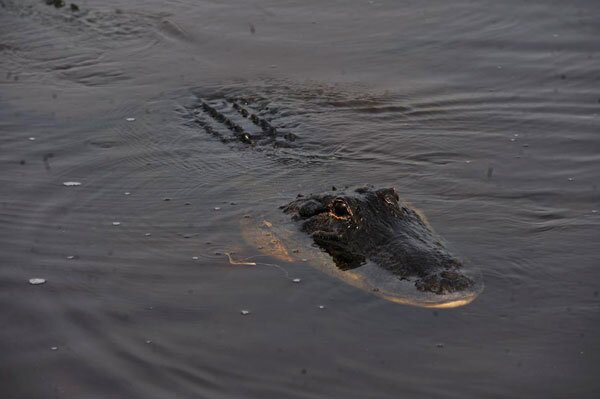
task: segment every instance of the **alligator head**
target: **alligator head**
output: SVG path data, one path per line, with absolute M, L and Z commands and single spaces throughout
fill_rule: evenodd
M 284 212 L 292 215 L 293 219 L 301 222 L 301 230 L 311 236 L 315 244 L 330 255 L 339 269 L 345 271 L 357 269 L 369 262 L 387 271 L 392 278 L 413 281 L 417 290 L 441 295 L 454 293 L 470 289 L 475 282 L 463 272 L 461 261 L 451 254 L 443 242 L 419 212 L 400 201 L 399 196 L 393 188 L 376 189 L 368 185 L 349 192 L 333 191 L 327 193 L 300 197 L 283 207 Z

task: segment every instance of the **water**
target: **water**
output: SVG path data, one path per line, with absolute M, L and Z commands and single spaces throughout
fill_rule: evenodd
M 81 1 L 78 13 L 34 0 L 0 0 L 0 289 L 1 354 L 0 390 L 3 398 L 264 398 L 597 397 L 600 387 L 597 377 L 600 358 L 598 261 L 600 128 L 599 24 L 600 8 L 595 1 L 474 2 L 312 1 L 197 2 L 193 1 Z M 273 214 L 298 193 L 364 183 L 396 187 L 403 198 L 418 206 L 456 251 L 482 269 L 486 290 L 470 305 L 450 310 L 432 310 L 393 304 L 335 280 L 302 262 L 289 264 L 267 257 L 245 242 L 239 226 L 244 214 Z M 216 94 L 256 98 L 274 109 L 274 123 L 299 137 L 292 147 L 253 149 L 219 140 L 190 123 L 189 112 L 200 98 Z M 281 267 L 230 265 L 225 251 Z M 41 285 L 28 284 L 33 277 L 47 280 Z

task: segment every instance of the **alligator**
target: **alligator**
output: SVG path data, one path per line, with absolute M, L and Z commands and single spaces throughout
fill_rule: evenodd
M 261 217 L 248 217 L 243 221 L 242 233 L 246 240 L 266 254 L 276 259 L 291 262 L 304 260 L 335 277 L 393 302 L 429 307 L 453 307 L 469 303 L 479 295 L 483 288 L 479 272 L 469 264 L 454 256 L 420 211 L 401 200 L 393 188 L 376 188 L 371 185 L 338 190 L 334 187 L 330 191 L 298 197 L 282 207 L 282 220 L 266 220 Z M 188 120 L 225 143 L 231 143 L 260 151 L 266 147 L 293 147 L 300 139 L 282 125 L 278 110 L 270 107 L 269 102 L 229 95 L 198 98 L 188 112 Z M 287 228 L 290 218 L 294 223 L 291 230 Z M 308 241 L 299 238 L 295 231 L 302 234 Z
M 401 203 L 395 188 L 374 189 L 371 185 L 355 189 L 352 193 L 327 193 L 300 197 L 283 207 L 285 213 L 292 215 L 292 219 L 301 222 L 301 230 L 310 235 L 316 244 L 330 255 L 340 270 L 351 270 L 364 265 L 368 259 L 399 278 L 419 277 L 414 284 L 418 290 L 444 294 L 465 290 L 474 284 L 473 280 L 459 272 L 463 264 L 447 250 L 445 245 L 433 230 L 423 215 L 405 203 Z
M 484 288 L 478 270 L 454 256 L 445 243 L 435 232 L 421 212 L 400 199 L 395 189 L 364 186 L 352 189 L 339 190 L 334 187 L 331 191 L 306 196 L 299 194 L 296 199 L 281 207 L 284 216 L 293 221 L 293 228 L 300 231 L 310 241 L 306 242 L 281 226 L 286 222 L 275 223 L 265 220 L 254 220 L 243 227 L 245 238 L 254 244 L 265 253 L 280 260 L 291 262 L 298 261 L 300 256 L 323 271 L 350 284 L 393 302 L 426 307 L 448 308 L 465 305 L 474 300 Z M 259 226 L 258 231 L 250 223 Z

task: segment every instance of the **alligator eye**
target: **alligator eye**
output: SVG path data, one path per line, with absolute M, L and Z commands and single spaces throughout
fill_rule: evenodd
M 342 200 L 337 200 L 333 203 L 332 210 L 336 217 L 344 218 L 348 218 L 351 214 L 350 210 L 347 204 Z

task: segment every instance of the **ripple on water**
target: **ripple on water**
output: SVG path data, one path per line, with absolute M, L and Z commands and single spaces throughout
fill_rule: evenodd
M 158 397 L 377 397 L 586 396 L 597 391 L 594 356 L 598 303 L 596 255 L 598 130 L 596 79 L 597 25 L 587 1 L 559 5 L 525 2 L 514 4 L 459 2 L 427 5 L 380 1 L 341 6 L 332 2 L 258 3 L 127 1 L 84 2 L 78 15 L 48 7 L 39 0 L 0 0 L 0 48 L 1 82 L 0 220 L 3 356 L 8 365 L 3 393 L 17 397 Z M 482 270 L 487 289 L 471 305 L 451 310 L 426 310 L 390 303 L 318 272 L 301 246 L 297 263 L 283 263 L 243 241 L 240 224 L 245 214 L 280 215 L 279 207 L 299 194 L 360 183 L 391 186 L 422 211 L 454 250 Z M 289 148 L 255 148 L 223 142 L 190 124 L 190 112 L 200 100 L 216 101 L 225 98 L 243 101 L 276 128 L 298 136 Z M 29 288 L 31 278 L 44 278 L 47 284 Z M 82 182 L 80 187 L 63 187 L 63 182 Z M 323 81 L 365 82 L 332 84 Z

